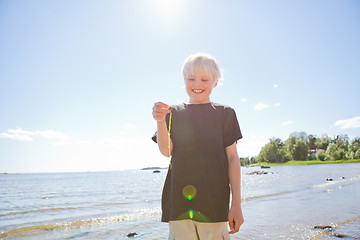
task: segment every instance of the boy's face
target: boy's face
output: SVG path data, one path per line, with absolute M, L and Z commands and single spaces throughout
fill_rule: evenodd
M 191 74 L 185 78 L 185 83 L 187 94 L 189 95 L 190 99 L 190 103 L 195 104 L 205 103 L 209 103 L 210 101 L 210 95 L 213 89 L 217 84 L 213 78 L 207 75 L 196 71 Z

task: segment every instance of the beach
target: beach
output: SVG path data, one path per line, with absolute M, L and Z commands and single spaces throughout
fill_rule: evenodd
M 160 222 L 161 212 L 160 208 L 162 188 L 167 169 L 161 169 L 159 173 L 153 173 L 153 170 L 132 170 L 107 172 L 58 173 L 12 174 L 0 174 L 0 239 L 130 239 L 127 234 L 136 233 L 133 239 L 167 239 L 168 231 L 168 224 Z M 265 170 L 267 174 L 247 174 L 254 171 L 258 171 L 261 167 L 242 167 L 242 204 L 245 221 L 238 234 L 232 235 L 232 239 L 336 239 L 336 234 L 346 235 L 346 239 L 360 239 L 360 209 L 359 205 L 360 195 L 360 163 L 284 166 L 274 166 Z M 314 228 L 316 226 L 330 226 L 324 229 Z

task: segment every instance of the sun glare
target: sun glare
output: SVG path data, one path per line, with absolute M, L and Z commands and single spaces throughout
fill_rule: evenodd
M 163 16 L 169 18 L 175 16 L 173 15 L 178 15 L 185 1 L 179 0 L 156 0 L 155 2 L 156 6 L 160 11 Z

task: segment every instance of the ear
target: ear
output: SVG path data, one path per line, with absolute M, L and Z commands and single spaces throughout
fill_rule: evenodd
M 216 81 L 214 85 L 214 88 L 217 87 L 218 83 L 218 81 Z

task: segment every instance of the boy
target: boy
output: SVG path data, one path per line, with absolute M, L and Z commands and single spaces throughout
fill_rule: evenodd
M 169 222 L 170 233 L 169 239 L 183 240 L 210 239 L 216 240 L 221 239 L 230 239 L 229 235 L 237 232 L 244 221 L 241 207 L 240 164 L 236 148 L 236 143 L 242 136 L 235 112 L 232 108 L 211 102 L 209 96 L 221 78 L 221 72 L 214 58 L 204 54 L 194 54 L 185 60 L 182 70 L 187 93 L 189 97 L 189 103 L 171 106 L 161 102 L 155 102 L 153 109 L 153 116 L 157 123 L 157 132 L 152 139 L 157 142 L 160 152 L 167 157 L 172 157 L 162 193 L 162 222 Z M 230 187 L 232 196 L 230 209 L 229 211 Z M 227 228 L 227 221 L 229 222 L 230 233 Z

